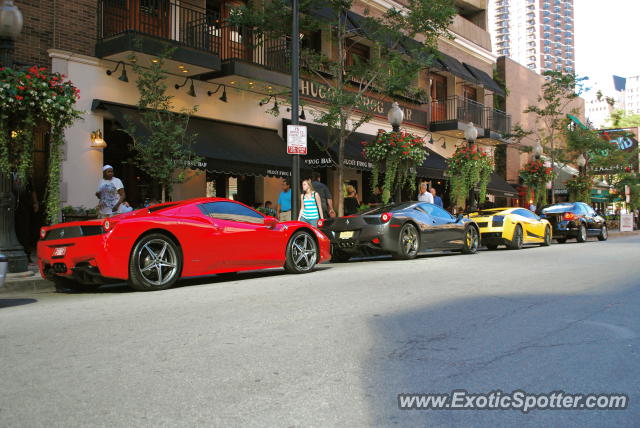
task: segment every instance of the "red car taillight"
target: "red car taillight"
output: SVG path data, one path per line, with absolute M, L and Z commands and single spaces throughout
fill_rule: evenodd
M 319 219 L 317 222 L 317 227 L 319 228 L 323 227 L 325 220 L 323 219 Z
M 392 213 L 390 213 L 386 212 L 382 214 L 380 218 L 382 223 L 386 223 L 390 221 L 392 217 Z
M 573 213 L 569 212 L 565 212 L 563 215 L 563 220 L 565 220 L 569 221 L 575 219 L 575 215 Z

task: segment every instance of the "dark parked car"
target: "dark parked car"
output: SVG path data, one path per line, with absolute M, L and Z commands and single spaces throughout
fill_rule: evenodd
M 332 261 L 345 261 L 355 255 L 392 254 L 395 258 L 412 259 L 420 252 L 436 250 L 460 250 L 465 253 L 472 254 L 476 252 L 479 244 L 479 230 L 474 221 L 461 216 L 455 217 L 436 205 L 420 202 L 407 202 L 383 206 L 357 215 L 320 220 L 317 227 L 331 239 Z
M 589 236 L 595 236 L 601 241 L 608 239 L 608 232 L 605 218 L 597 213 L 592 207 L 585 203 L 581 202 L 573 202 L 571 203 L 561 203 L 544 207 L 542 210 L 541 218 L 546 218 L 551 223 L 552 227 L 553 238 L 560 243 L 565 243 L 567 239 L 575 238 L 579 242 L 585 242 Z

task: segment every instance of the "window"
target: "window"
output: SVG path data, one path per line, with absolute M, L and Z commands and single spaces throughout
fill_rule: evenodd
M 454 218 L 453 216 L 443 209 L 433 204 L 424 203 L 419 205 L 420 209 L 430 216 L 439 218 L 447 220 L 453 220 Z
M 264 222 L 264 216 L 257 212 L 249 208 L 234 202 L 228 202 L 223 201 L 219 202 L 215 202 L 205 203 L 198 206 L 202 213 L 212 218 L 217 219 L 260 224 Z
M 537 220 L 539 218 L 534 213 L 528 210 L 524 209 L 518 209 L 513 211 L 513 214 L 519 215 L 526 218 Z
M 360 43 L 356 43 L 351 41 L 347 41 L 347 48 L 348 52 L 347 57 L 347 66 L 352 66 L 356 64 L 356 61 L 363 62 L 367 62 L 370 58 L 370 47 Z

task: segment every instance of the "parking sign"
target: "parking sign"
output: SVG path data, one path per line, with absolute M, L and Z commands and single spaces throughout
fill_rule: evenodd
M 307 155 L 307 126 L 287 125 L 287 154 L 302 155 Z

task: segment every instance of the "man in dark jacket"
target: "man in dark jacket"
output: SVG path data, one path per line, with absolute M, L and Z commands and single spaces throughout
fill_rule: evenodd
M 323 213 L 328 213 L 328 216 L 325 216 L 325 218 L 329 217 L 334 217 L 336 216 L 335 212 L 333 208 L 333 204 L 332 195 L 328 187 L 320 181 L 321 177 L 317 171 L 312 174 L 312 184 L 314 189 L 320 197 L 322 206 Z

